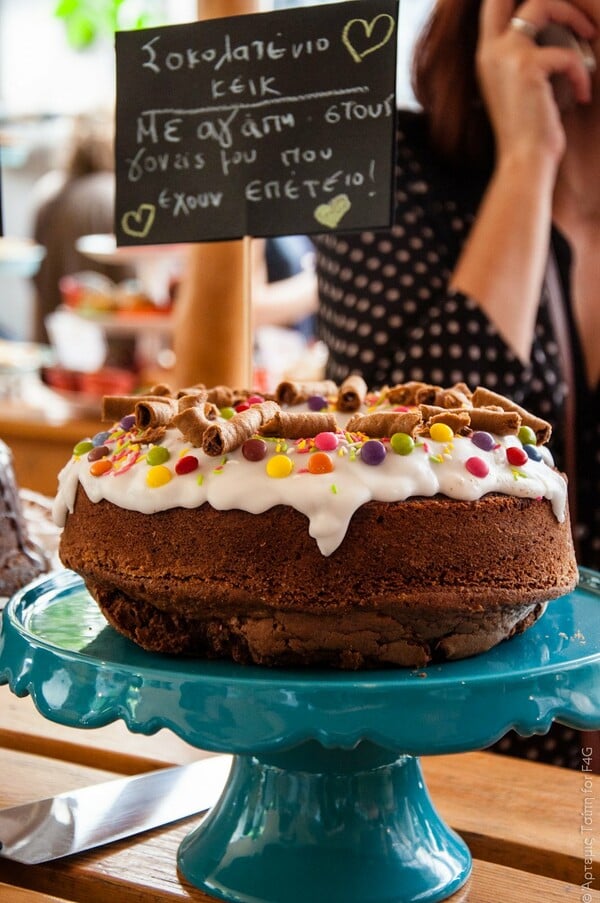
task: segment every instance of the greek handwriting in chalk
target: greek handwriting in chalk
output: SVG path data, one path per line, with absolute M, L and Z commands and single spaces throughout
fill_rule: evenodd
M 246 234 L 269 236 L 338 228 L 370 228 L 389 225 L 391 219 L 395 109 L 396 0 L 353 0 L 304 10 L 300 8 L 117 34 L 117 239 L 119 243 L 197 241 L 233 238 Z

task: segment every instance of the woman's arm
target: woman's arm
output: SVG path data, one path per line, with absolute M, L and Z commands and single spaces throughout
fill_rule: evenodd
M 255 328 L 265 325 L 282 326 L 292 326 L 317 311 L 318 293 L 316 274 L 310 269 L 305 269 L 294 275 L 272 282 L 268 281 L 265 240 L 255 239 L 252 244 L 252 283 L 251 287 L 252 323 Z
M 451 287 L 475 299 L 513 351 L 524 364 L 529 358 L 546 261 L 552 218 L 552 198 L 558 168 L 565 149 L 565 134 L 550 83 L 551 74 L 562 72 L 570 79 L 577 101 L 584 105 L 590 101 L 590 77 L 575 51 L 554 47 L 539 47 L 529 38 L 510 26 L 510 20 L 515 12 L 512 0 L 484 0 L 481 14 L 478 71 L 482 92 L 494 130 L 496 145 L 496 166 L 470 235 L 451 280 Z M 596 33 L 595 26 L 579 7 L 561 0 L 526 0 L 515 13 L 540 30 L 549 20 L 568 24 L 578 33 L 589 39 Z

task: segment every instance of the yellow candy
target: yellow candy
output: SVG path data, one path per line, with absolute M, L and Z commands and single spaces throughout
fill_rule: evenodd
M 276 454 L 268 460 L 266 467 L 266 471 L 269 476 L 273 478 L 280 478 L 287 477 L 292 471 L 293 467 L 293 463 L 288 456 L 281 454 Z
M 446 424 L 442 423 L 434 423 L 430 428 L 430 435 L 432 440 L 442 442 L 449 442 L 454 436 L 453 430 Z
M 163 464 L 150 467 L 146 475 L 146 483 L 151 488 L 156 488 L 168 484 L 172 478 L 172 474 L 168 467 Z

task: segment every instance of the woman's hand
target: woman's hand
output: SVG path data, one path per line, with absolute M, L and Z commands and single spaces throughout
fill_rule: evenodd
M 513 0 L 484 0 L 481 11 L 479 44 L 477 55 L 477 69 L 482 93 L 495 134 L 498 160 L 515 159 L 534 159 L 540 164 L 545 160 L 556 170 L 565 150 L 565 133 L 550 81 L 553 75 L 564 75 L 570 82 L 576 103 L 587 104 L 591 98 L 590 74 L 581 55 L 574 49 L 550 46 L 540 47 L 534 40 L 535 34 L 551 23 L 564 25 L 586 40 L 592 40 L 597 34 L 597 26 L 581 6 L 567 0 L 525 0 L 515 8 Z M 510 24 L 513 17 L 531 25 L 530 34 Z

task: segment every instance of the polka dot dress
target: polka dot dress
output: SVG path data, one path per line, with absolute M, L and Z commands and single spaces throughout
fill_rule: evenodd
M 318 331 L 329 350 L 327 376 L 339 383 L 351 373 L 361 373 L 372 388 L 418 379 L 446 386 L 462 380 L 472 387 L 481 385 L 505 395 L 549 421 L 553 427 L 552 450 L 559 466 L 564 467 L 564 414 L 567 385 L 561 373 L 561 359 L 550 313 L 547 288 L 542 291 L 530 363 L 523 367 L 474 300 L 448 290 L 448 282 L 474 218 L 485 184 L 474 176 L 449 170 L 435 158 L 428 145 L 424 116 L 406 111 L 399 113 L 395 195 L 395 216 L 391 230 L 322 235 L 314 237 L 320 298 Z M 565 294 L 565 312 L 570 324 L 576 387 L 577 536 L 579 563 L 599 570 L 600 566 L 600 391 L 590 392 L 585 383 L 578 342 Z M 504 750 L 535 758 L 575 766 L 579 760 L 578 733 L 565 731 L 562 740 L 556 736 L 523 740 L 508 735 L 502 742 Z M 569 257 L 565 244 L 557 236 L 560 269 L 568 275 Z

